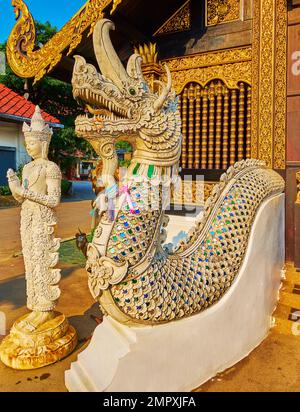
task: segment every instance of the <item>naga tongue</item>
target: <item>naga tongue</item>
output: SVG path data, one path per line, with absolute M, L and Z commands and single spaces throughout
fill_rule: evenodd
M 91 107 L 91 106 L 87 104 L 86 106 L 89 112 L 92 114 L 97 116 L 98 115 L 104 115 L 109 116 L 111 113 L 106 109 L 95 109 Z

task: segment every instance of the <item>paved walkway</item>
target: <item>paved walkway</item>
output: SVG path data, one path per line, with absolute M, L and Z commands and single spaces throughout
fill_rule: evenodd
M 76 202 L 84 200 L 91 200 L 95 198 L 95 195 L 92 189 L 92 183 L 88 181 L 73 181 L 72 184 L 73 189 L 72 190 L 72 195 L 70 196 L 65 196 L 62 201 L 65 202 Z
M 87 345 L 92 334 L 98 323 L 101 323 L 101 314 L 98 304 L 95 303 L 89 291 L 87 281 L 87 275 L 84 268 L 76 266 L 58 264 L 62 271 L 62 278 L 60 282 L 61 296 L 56 310 L 65 314 L 68 318 L 70 323 L 76 328 L 78 335 L 78 344 L 74 352 L 65 359 L 55 364 L 41 369 L 30 371 L 19 371 L 8 368 L 0 361 L 0 392 L 67 392 L 66 388 L 64 384 L 64 372 L 70 368 L 71 362 L 77 361 L 77 356 Z M 16 258 L 6 262 L 6 279 L 0 279 L 0 312 L 4 313 L 6 317 L 6 331 L 8 332 L 16 320 L 27 313 L 26 302 L 26 286 L 25 282 L 23 262 L 22 258 Z M 0 343 L 3 337 L 0 334 Z M 1 265 L 4 269 L 5 262 Z
M 90 218 L 91 201 L 86 201 L 61 203 L 57 209 L 58 221 L 57 236 L 63 239 L 74 237 L 79 228 L 84 232 L 90 233 L 91 216 Z M 0 262 L 9 258 L 21 251 L 20 226 L 20 207 L 0 210 Z M 1 278 L 1 271 L 0 273 L 0 280 Z
M 85 269 L 68 265 L 62 268 L 62 280 L 60 284 L 62 294 L 57 309 L 65 314 L 78 332 L 79 338 L 79 343 L 74 353 L 62 361 L 55 364 L 38 370 L 28 371 L 18 371 L 5 367 L 0 361 L 0 392 L 67 392 L 64 383 L 64 373 L 77 358 L 78 354 L 88 345 L 89 339 L 98 323 L 102 322 L 98 305 L 94 303 L 87 286 L 87 277 Z M 199 392 L 263 392 L 278 391 L 299 392 L 300 384 L 300 360 L 299 337 L 279 333 L 273 330 L 262 344 L 257 348 L 246 358 L 228 370 L 212 379 L 195 391 Z M 7 319 L 7 330 L 9 330 L 16 319 L 28 312 L 25 305 L 25 281 L 21 266 L 17 268 L 19 259 L 15 259 L 16 266 L 12 268 L 9 278 L 0 282 L 0 310 L 6 314 Z
M 0 361 L 0 392 L 35 392 L 39 391 L 48 392 L 65 392 L 64 373 L 76 359 L 79 353 L 87 346 L 95 328 L 101 321 L 101 316 L 98 305 L 94 302 L 88 289 L 86 272 L 83 266 L 59 263 L 62 270 L 62 278 L 60 285 L 62 293 L 57 310 L 64 312 L 78 332 L 79 343 L 73 354 L 62 361 L 39 370 L 29 371 L 18 371 L 7 368 Z M 295 392 L 299 391 L 300 385 L 300 363 L 299 336 L 287 335 L 285 331 L 275 327 L 264 342 L 246 358 L 232 368 L 217 376 L 196 390 L 200 392 L 288 391 Z M 14 321 L 27 312 L 23 257 L 11 258 L 13 254 L 21 250 L 19 230 L 20 208 L 0 210 L 0 311 L 6 315 L 6 329 L 10 329 Z M 72 203 L 64 203 L 59 206 L 58 211 L 59 224 L 58 229 L 58 235 L 62 238 L 70 238 L 76 233 L 78 226 L 84 231 L 89 231 L 90 223 L 90 200 Z M 298 274 L 293 272 L 297 285 L 298 283 Z M 287 265 L 288 271 L 292 271 L 292 265 Z M 188 224 L 181 229 L 188 230 Z

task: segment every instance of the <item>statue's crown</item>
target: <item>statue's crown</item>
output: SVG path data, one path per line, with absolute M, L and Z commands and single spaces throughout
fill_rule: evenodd
M 37 105 L 33 116 L 31 120 L 31 124 L 30 126 L 26 123 L 24 122 L 23 126 L 23 130 L 25 137 L 25 139 L 29 138 L 34 139 L 41 141 L 45 141 L 49 143 L 50 143 L 53 132 L 51 128 L 50 128 L 48 124 L 46 124 L 41 114 L 41 111 L 38 105 Z

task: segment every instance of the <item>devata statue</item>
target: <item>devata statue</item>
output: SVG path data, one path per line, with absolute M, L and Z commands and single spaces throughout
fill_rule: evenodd
M 48 150 L 53 130 L 44 122 L 39 107 L 37 106 L 30 126 L 24 123 L 23 130 L 25 137 L 27 153 L 34 159 L 24 167 L 22 177 L 22 184 L 14 171 L 10 169 L 7 174 L 10 189 L 16 200 L 22 204 L 21 219 L 21 230 L 22 248 L 25 265 L 27 292 L 27 306 L 32 312 L 15 323 L 10 334 L 0 347 L 0 355 L 3 362 L 9 366 L 18 369 L 32 369 L 53 363 L 69 354 L 75 347 L 77 340 L 75 330 L 70 326 L 64 316 L 54 311 L 60 294 L 59 283 L 61 277 L 60 270 L 55 268 L 59 258 L 60 239 L 54 238 L 54 229 L 57 222 L 56 218 L 55 209 L 60 202 L 61 190 L 61 173 L 59 167 L 54 163 L 48 160 Z

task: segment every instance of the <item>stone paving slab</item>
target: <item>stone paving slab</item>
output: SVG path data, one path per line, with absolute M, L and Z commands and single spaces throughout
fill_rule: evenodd
M 30 371 L 18 371 L 10 369 L 0 362 L 0 392 L 66 392 L 64 381 L 64 371 L 70 368 L 70 364 L 75 361 L 78 355 L 88 344 L 91 337 L 96 326 L 101 322 L 102 316 L 99 308 L 92 298 L 88 289 L 86 272 L 83 266 L 73 266 L 61 264 L 62 272 L 62 278 L 60 285 L 62 294 L 57 309 L 68 317 L 70 323 L 77 329 L 79 340 L 76 350 L 67 358 L 55 364 L 41 369 Z M 6 316 L 7 327 L 9 331 L 15 320 L 27 313 L 24 272 L 20 257 L 17 260 L 13 259 L 1 264 L 2 268 L 7 275 L 6 279 L 0 280 L 0 312 L 4 312 Z M 15 270 L 15 274 L 13 277 L 13 270 Z M 0 341 L 4 338 L 0 336 Z
M 30 371 L 16 371 L 8 368 L 0 362 L 0 392 L 66 392 L 64 381 L 64 372 L 70 368 L 71 362 L 75 361 L 78 355 L 89 344 L 89 339 L 95 328 L 101 321 L 101 314 L 97 304 L 95 304 L 88 290 L 86 272 L 82 265 L 73 266 L 68 264 L 60 263 L 62 270 L 62 279 L 61 284 L 62 294 L 59 302 L 58 309 L 67 315 L 72 325 L 77 329 L 79 336 L 79 344 L 72 355 L 58 363 L 38 370 Z M 288 391 L 295 392 L 300 390 L 300 352 L 299 337 L 277 333 L 272 331 L 265 341 L 246 358 L 230 369 L 220 374 L 196 390 L 198 392 L 242 392 L 246 391 L 253 392 Z M 21 257 L 2 262 L 0 269 L 6 274 L 5 279 L 0 280 L 0 310 L 6 314 L 7 320 L 7 328 L 9 329 L 15 320 L 26 313 L 24 269 Z
M 61 203 L 57 209 L 58 221 L 57 236 L 63 239 L 74 237 L 79 228 L 84 232 L 90 233 L 91 215 L 90 217 L 91 201 L 80 201 L 82 202 Z M 9 258 L 21 251 L 20 226 L 20 207 L 7 209 L 0 210 L 0 262 Z M 0 273 L 0 279 L 1 277 L 1 271 Z
M 76 359 L 79 353 L 86 347 L 95 328 L 101 321 L 101 314 L 97 304 L 93 300 L 88 289 L 86 272 L 83 264 L 77 265 L 61 261 L 59 266 L 62 270 L 62 280 L 60 284 L 62 293 L 57 309 L 65 314 L 78 332 L 79 338 L 79 343 L 74 353 L 67 358 L 53 365 L 34 371 L 16 371 L 8 368 L 0 362 L 0 392 L 65 392 L 64 373 Z M 220 374 L 196 390 L 200 392 L 289 391 L 300 391 L 300 353 L 299 336 L 281 334 L 273 330 L 264 342 L 245 359 L 230 369 Z M 26 298 L 23 260 L 21 256 L 10 257 L 15 253 L 20 251 L 19 226 L 20 209 L 0 210 L 0 312 L 5 312 L 8 331 L 11 327 L 14 321 L 26 313 Z M 65 222 L 58 227 L 58 235 L 64 239 L 73 237 L 79 226 L 82 231 L 90 232 L 90 201 L 84 202 L 62 204 L 58 209 L 58 215 L 60 222 Z

